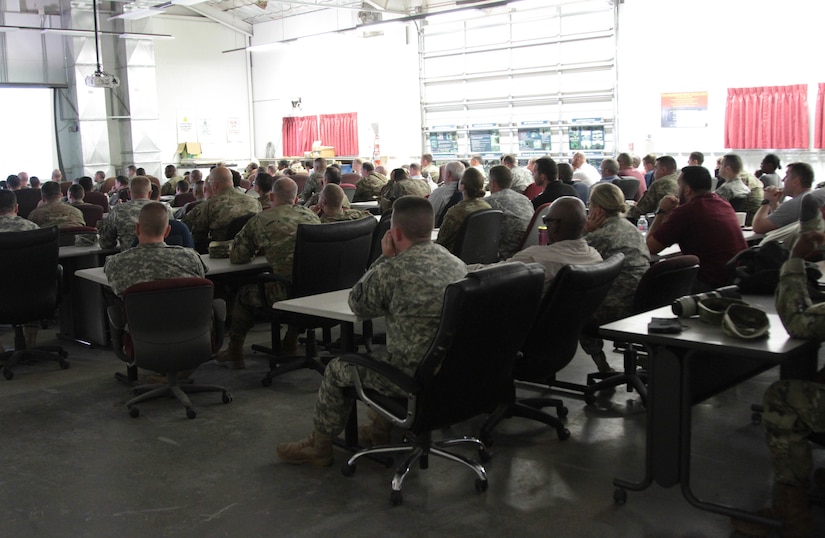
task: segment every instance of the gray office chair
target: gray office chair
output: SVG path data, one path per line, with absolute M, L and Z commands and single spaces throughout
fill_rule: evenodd
M 636 178 L 630 177 L 622 177 L 619 179 L 613 180 L 613 184 L 619 187 L 622 191 L 626 200 L 635 200 L 641 182 Z
M 496 263 L 499 259 L 499 251 L 503 214 L 502 210 L 485 209 L 471 213 L 466 217 L 458 233 L 453 250 L 455 255 L 467 264 L 479 263 L 484 264 Z

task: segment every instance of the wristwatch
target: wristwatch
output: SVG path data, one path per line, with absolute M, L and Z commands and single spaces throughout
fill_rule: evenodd
M 763 199 L 761 202 L 761 205 L 768 205 L 772 202 L 771 201 L 767 199 Z

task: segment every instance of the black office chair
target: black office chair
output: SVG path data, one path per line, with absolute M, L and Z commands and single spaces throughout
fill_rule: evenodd
M 27 218 L 32 211 L 37 208 L 38 203 L 42 200 L 41 189 L 33 189 L 27 188 L 14 191 L 17 199 L 18 209 L 18 217 Z
M 630 177 L 623 177 L 611 181 L 622 190 L 625 200 L 635 200 L 641 182 L 636 178 Z
M 176 278 L 141 283 L 124 290 L 123 306 L 112 306 L 107 309 L 112 330 L 112 345 L 117 355 L 133 369 L 142 368 L 167 375 L 167 384 L 139 384 L 133 388 L 137 395 L 126 403 L 130 416 L 137 419 L 140 412 L 136 404 L 166 396 L 174 396 L 185 406 L 187 418 L 193 419 L 197 416 L 186 393 L 221 392 L 223 404 L 231 402 L 233 397 L 224 387 L 212 385 L 179 384 L 179 372 L 190 371 L 211 359 L 213 351 L 221 347 L 226 311 L 224 300 L 213 300 L 213 283 L 203 278 Z
M 652 265 L 639 282 L 634 298 L 632 314 L 644 312 L 670 304 L 678 298 L 690 294 L 699 268 L 699 258 L 693 255 L 682 255 L 663 259 Z M 627 343 L 616 343 L 617 349 L 623 349 L 624 371 L 620 373 L 606 372 L 596 372 L 587 375 L 587 386 L 577 386 L 567 383 L 565 388 L 572 390 L 580 388 L 588 405 L 595 402 L 595 394 L 602 390 L 625 384 L 628 391 L 635 389 L 645 404 L 647 399 L 647 391 L 645 383 L 646 376 L 638 372 L 637 362 L 640 353 L 646 353 L 645 348 Z M 598 327 L 590 327 L 584 330 L 591 330 L 597 334 Z
M 78 236 L 88 236 L 88 244 L 93 244 L 98 231 L 96 227 L 86 226 L 78 226 L 74 227 L 69 227 L 59 228 L 59 246 L 74 246 Z
M 344 355 L 340 360 L 378 373 L 396 385 L 408 397 L 404 398 L 386 396 L 361 384 L 358 368 L 351 368 L 356 396 L 377 413 L 405 431 L 407 442 L 401 445 L 379 446 L 360 451 L 352 456 L 343 467 L 342 473 L 349 477 L 355 472 L 357 459 L 367 455 L 405 452 L 410 454 L 396 470 L 392 483 L 391 502 L 395 506 L 402 502 L 401 484 L 417 460 L 421 469 L 427 469 L 430 454 L 466 465 L 476 473 L 475 489 L 482 493 L 488 486 L 486 471 L 482 465 L 461 455 L 449 452 L 443 449 L 466 442 L 477 447 L 483 460 L 487 458 L 486 447 L 477 439 L 465 437 L 433 442 L 432 432 L 494 410 L 513 399 L 514 388 L 511 375 L 513 361 L 525 337 L 538 305 L 543 283 L 543 270 L 538 264 L 507 263 L 476 271 L 446 288 L 438 331 L 412 378 L 387 363 L 357 354 Z M 490 319 L 496 319 L 495 328 L 491 330 Z
M 372 265 L 372 263 L 382 255 L 382 249 L 381 242 L 384 236 L 391 226 L 392 209 L 382 214 L 378 223 L 373 232 L 371 248 L 368 260 L 367 268 Z
M 250 213 L 250 214 L 235 218 L 228 225 L 226 229 L 226 240 L 230 240 L 234 238 L 241 230 L 244 226 L 254 215 L 254 213 Z
M 555 385 L 555 375 L 573 359 L 578 348 L 578 336 L 581 329 L 603 301 L 623 265 L 624 255 L 619 253 L 605 261 L 590 265 L 567 265 L 559 271 L 542 301 L 537 318 L 533 322 L 528 336 L 514 365 L 513 376 L 517 387 L 546 390 Z M 555 407 L 559 418 L 567 416 L 567 409 L 561 400 L 554 398 L 515 399 L 497 409 L 482 426 L 479 437 L 486 445 L 491 443 L 493 430 L 501 420 L 515 416 L 528 418 L 554 427 L 560 440 L 568 439 L 570 432 L 560 420 L 541 410 L 545 407 Z
M 350 203 L 352 202 L 357 188 L 355 184 L 349 183 L 341 183 L 340 185 L 347 199 Z
M 270 386 L 273 378 L 284 373 L 301 368 L 311 368 L 323 373 L 325 365 L 316 358 L 316 342 L 314 329 L 337 326 L 337 321 L 273 309 L 266 298 L 266 283 L 274 282 L 286 287 L 288 297 L 293 298 L 351 288 L 364 273 L 371 246 L 373 231 L 377 224 L 374 218 L 368 217 L 363 219 L 319 224 L 300 224 L 297 229 L 291 281 L 282 275 L 267 273 L 258 276 L 259 292 L 264 306 L 258 312 L 271 321 L 271 348 L 253 344 L 253 350 L 273 355 L 270 359 L 270 370 L 262 381 L 263 386 Z M 304 357 L 282 357 L 280 346 L 280 324 L 288 324 L 307 334 L 306 352 Z
M 467 264 L 479 263 L 484 264 L 496 263 L 499 259 L 499 251 L 503 214 L 502 210 L 485 209 L 471 213 L 466 217 L 458 233 L 453 250 L 455 255 Z
M 0 354 L 0 361 L 4 361 L 3 374 L 7 380 L 13 379 L 13 367 L 24 359 L 32 358 L 56 360 L 63 369 L 69 368 L 69 364 L 65 359 L 69 354 L 60 346 L 39 346 L 27 349 L 23 328 L 24 324 L 52 318 L 58 305 L 61 294 L 62 269 L 58 263 L 58 228 L 53 226 L 47 228 L 29 231 L 0 233 L 0 319 L 0 323 L 13 325 L 15 332 L 14 350 Z
M 747 196 L 743 197 L 735 198 L 729 200 L 730 206 L 731 205 L 735 212 L 743 212 L 747 210 L 748 197 Z

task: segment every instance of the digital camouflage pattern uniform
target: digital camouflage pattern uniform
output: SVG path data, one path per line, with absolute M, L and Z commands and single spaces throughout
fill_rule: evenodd
M 381 193 L 382 189 L 388 180 L 384 175 L 383 175 L 374 171 L 369 173 L 369 175 L 359 180 L 356 184 L 356 190 L 353 198 L 353 202 L 371 201 L 377 198 Z
M 436 164 L 431 163 L 421 169 L 421 173 L 423 177 L 430 177 L 435 183 L 439 183 L 440 169 Z
M 170 246 L 162 243 L 154 243 L 140 244 L 136 247 L 128 249 L 121 253 L 107 258 L 103 269 L 115 294 L 121 296 L 126 289 L 136 284 L 164 279 L 190 277 L 204 277 L 207 269 L 199 255 L 192 249 L 179 246 Z
M 262 210 L 265 210 L 270 208 L 271 206 L 271 202 L 270 197 L 268 192 L 267 194 L 263 195 L 258 195 L 257 198 L 256 198 L 261 205 Z
M 249 263 L 260 251 L 264 254 L 273 272 L 291 280 L 292 274 L 296 230 L 299 224 L 320 224 L 319 216 L 303 206 L 279 205 L 253 216 L 235 237 L 229 260 L 236 264 Z M 246 334 L 254 324 L 254 308 L 262 306 L 259 296 L 257 284 L 248 284 L 238 290 L 232 314 L 231 340 L 243 341 Z M 276 284 L 267 284 L 267 300 L 270 304 L 278 300 L 286 298 L 286 290 Z
M 113 206 L 99 229 L 99 244 L 101 248 L 111 249 L 117 247 L 121 250 L 125 250 L 131 247 L 137 238 L 135 225 L 138 221 L 141 208 L 152 201 L 147 199 L 137 199 Z M 169 219 L 174 221 L 174 215 L 171 209 L 168 209 Z
M 166 181 L 161 187 L 160 194 L 166 196 L 175 195 L 176 191 L 176 186 L 178 182 L 184 180 L 184 176 L 176 175 Z
M 523 193 L 525 189 L 534 183 L 534 179 L 530 171 L 517 166 L 511 169 L 512 181 L 511 189 L 519 193 Z
M 484 199 L 492 209 L 501 210 L 504 215 L 502 225 L 502 231 L 500 245 L 500 254 L 502 259 L 508 259 L 515 254 L 528 227 L 534 213 L 533 205 L 526 197 L 513 190 L 508 188 L 492 194 Z
M 783 380 L 773 383 L 767 390 L 764 399 L 763 423 L 766 429 L 766 439 L 772 458 L 776 481 L 793 486 L 807 486 L 812 466 L 810 446 L 807 437 L 812 432 L 825 432 L 825 385 L 817 382 L 794 380 Z M 812 304 L 807 288 L 807 277 L 803 259 L 791 257 L 782 267 L 776 299 L 776 307 L 783 324 L 791 337 L 808 339 L 825 340 L 825 303 Z
M 391 180 L 382 188 L 379 198 L 379 206 L 382 213 L 390 210 L 395 199 L 407 195 L 413 195 L 423 197 L 427 197 L 430 193 L 429 185 L 424 181 L 420 179 L 403 179 L 399 180 Z
M 310 203 L 314 196 L 317 204 L 317 196 L 320 192 L 321 188 L 321 182 L 324 177 L 324 173 L 319 173 L 312 171 L 314 172 L 309 173 L 307 180 L 299 197 L 303 205 L 314 205 Z
M 39 229 L 37 225 L 29 220 L 16 215 L 0 215 L 0 233 L 5 232 L 29 231 Z
M 236 218 L 261 212 L 261 205 L 257 199 L 240 192 L 233 188 L 229 188 L 207 198 L 204 202 L 199 204 L 183 217 L 182 221 L 189 227 L 196 244 L 205 242 L 209 240 L 216 241 L 226 241 L 226 228 Z
M 746 219 L 746 225 L 749 226 L 752 224 L 752 220 L 754 216 L 759 209 L 764 196 L 764 184 L 751 173 L 746 171 L 740 173 L 739 178 L 743 180 L 741 181 L 751 190 L 745 205 L 745 210 L 747 214 Z
M 311 197 L 307 202 L 303 204 L 306 207 L 310 207 L 318 204 L 319 197 L 319 193 L 314 193 Z M 348 198 L 345 195 L 342 201 L 342 208 L 350 208 L 350 203 Z
M 639 281 L 650 266 L 650 255 L 643 235 L 626 218 L 617 215 L 606 219 L 600 228 L 584 235 L 584 239 L 589 245 L 597 250 L 604 260 L 620 252 L 625 256 L 622 268 L 603 302 L 590 320 L 600 324 L 626 317 L 632 314 L 632 308 L 635 294 Z M 589 355 L 594 355 L 602 351 L 603 343 L 601 338 L 582 335 L 580 337 L 581 348 Z
M 85 219 L 82 212 L 74 206 L 61 201 L 44 205 L 34 210 L 29 215 L 27 218 L 42 228 L 55 225 L 60 228 L 73 227 L 81 227 L 85 226 Z
M 658 208 L 661 199 L 670 194 L 671 195 L 678 196 L 678 173 L 674 172 L 653 181 L 636 205 L 631 207 L 627 215 L 632 218 L 636 219 L 641 215 L 655 212 Z
M 367 211 L 355 209 L 343 209 L 337 215 L 323 215 L 320 219 L 322 223 L 357 220 L 367 217 L 373 218 L 373 215 Z
M 464 277 L 466 273 L 466 265 L 442 247 L 428 241 L 413 246 L 393 258 L 380 257 L 350 291 L 349 304 L 355 314 L 365 319 L 384 316 L 386 321 L 387 346 L 375 357 L 399 369 L 408 375 L 413 376 L 438 328 L 444 292 L 447 285 Z M 333 436 L 338 434 L 345 425 L 352 403 L 344 394 L 344 388 L 352 385 L 350 367 L 334 359 L 327 366 L 315 406 L 314 423 L 316 431 Z M 399 394 L 396 388 L 374 372 L 364 370 L 360 372 L 364 385 L 389 395 Z
M 463 200 L 448 210 L 439 229 L 438 235 L 436 242 L 453 252 L 459 231 L 464 221 L 471 213 L 485 209 L 490 209 L 491 207 L 484 199 L 480 198 L 473 198 L 475 199 Z

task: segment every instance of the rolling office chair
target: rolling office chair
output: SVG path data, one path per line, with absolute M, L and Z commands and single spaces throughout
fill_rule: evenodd
M 86 205 L 75 206 L 80 210 L 84 217 L 85 226 L 96 228 L 98 222 L 102 220 L 104 212 L 100 205 L 94 204 L 88 204 Z
M 169 279 L 147 282 L 131 286 L 124 293 L 122 306 L 111 306 L 107 310 L 112 330 L 112 345 L 118 357 L 127 362 L 131 377 L 136 378 L 137 367 L 167 375 L 167 383 L 138 385 L 133 388 L 137 395 L 126 403 L 130 416 L 136 419 L 140 413 L 137 404 L 148 400 L 173 395 L 185 406 L 187 418 L 192 419 L 197 415 L 186 393 L 221 392 L 224 405 L 232 401 L 232 395 L 223 387 L 212 385 L 180 384 L 179 373 L 192 370 L 211 359 L 213 350 L 221 348 L 226 312 L 224 300 L 213 300 L 213 283 L 206 279 L 193 277 Z
M 699 258 L 693 255 L 682 255 L 663 259 L 652 265 L 640 280 L 636 291 L 631 315 L 633 315 L 670 304 L 679 297 L 689 295 L 699 269 Z M 587 374 L 587 386 L 564 383 L 563 387 L 569 390 L 581 390 L 585 397 L 585 402 L 589 405 L 595 402 L 595 394 L 604 389 L 626 384 L 628 392 L 634 389 L 639 393 L 643 403 L 646 403 L 647 393 L 644 376 L 639 374 L 637 367 L 638 353 L 646 351 L 644 347 L 626 343 L 617 343 L 617 348 L 623 349 L 624 371 L 620 373 L 611 372 Z M 585 331 L 589 330 L 596 333 L 599 327 L 585 327 Z
M 357 188 L 355 184 L 349 183 L 341 183 L 340 185 L 349 202 L 352 203 L 355 193 Z
M 18 207 L 18 216 L 24 218 L 28 218 L 28 215 L 36 208 L 42 197 L 40 189 L 32 189 L 24 189 L 13 191 L 16 195 Z
M 499 251 L 503 214 L 502 210 L 488 209 L 472 212 L 466 217 L 458 233 L 454 247 L 454 254 L 467 264 L 481 263 L 488 264 L 499 261 Z
M 258 276 L 259 291 L 263 306 L 257 311 L 271 321 L 271 348 L 253 344 L 253 350 L 270 354 L 270 370 L 262 381 L 263 386 L 270 386 L 273 378 L 284 373 L 301 368 L 311 368 L 323 373 L 325 365 L 316 358 L 316 342 L 314 329 L 337 326 L 339 321 L 276 310 L 267 302 L 265 289 L 266 283 L 278 283 L 286 288 L 288 297 L 293 298 L 350 288 L 364 275 L 372 241 L 373 231 L 377 223 L 373 217 L 356 220 L 318 224 L 300 224 L 297 228 L 291 281 L 282 275 L 267 273 Z M 304 357 L 285 357 L 281 355 L 280 328 L 282 324 L 292 325 L 302 332 L 307 332 L 306 353 Z
M 579 332 L 603 301 L 623 265 L 625 255 L 618 253 L 605 261 L 590 265 L 567 265 L 559 271 L 541 302 L 541 306 L 519 355 L 514 363 L 513 376 L 517 387 L 546 390 L 555 385 L 555 374 L 568 365 L 577 352 Z M 544 412 L 542 408 L 551 406 L 556 408 L 558 418 L 564 418 L 567 414 L 567 409 L 561 400 L 554 398 L 515 399 L 498 408 L 482 426 L 479 437 L 486 444 L 491 444 L 493 430 L 502 419 L 514 416 L 528 418 L 554 427 L 560 440 L 566 440 L 571 433 L 560 420 Z
M 376 446 L 354 454 L 341 469 L 345 476 L 354 475 L 358 458 L 369 455 L 402 452 L 410 454 L 395 471 L 390 499 L 394 506 L 402 503 L 402 484 L 413 465 L 418 462 L 421 469 L 428 468 L 429 456 L 434 455 L 463 464 L 476 472 L 475 489 L 482 493 L 488 486 L 486 471 L 481 464 L 444 449 L 464 443 L 478 447 L 483 462 L 488 458 L 485 445 L 476 439 L 467 437 L 434 441 L 431 432 L 467 420 L 477 415 L 490 412 L 513 399 L 514 391 L 511 374 L 513 361 L 535 316 L 543 284 L 543 271 L 540 265 L 516 262 L 493 266 L 469 274 L 446 288 L 438 331 L 412 378 L 383 361 L 352 353 L 342 356 L 339 360 L 362 367 L 351 369 L 354 387 L 351 391 L 371 409 L 405 431 L 406 442 L 399 445 Z M 362 368 L 378 373 L 397 386 L 407 397 L 390 397 L 364 386 L 358 374 Z M 495 330 L 491 330 L 488 321 L 493 318 L 497 320 Z
M 626 200 L 633 200 L 635 199 L 639 189 L 640 182 L 637 178 L 629 177 L 620 177 L 622 178 L 613 180 L 612 183 L 619 187 L 623 193 Z
M 250 213 L 250 214 L 235 218 L 228 225 L 226 231 L 226 240 L 230 240 L 234 238 L 240 231 L 244 226 L 254 215 L 254 213 Z
M 78 226 L 74 227 L 58 228 L 59 236 L 58 234 L 59 247 L 68 246 L 74 246 L 78 236 L 90 236 L 89 244 L 93 244 L 95 238 L 98 232 L 97 227 L 85 226 Z
M 89 191 L 84 194 L 83 202 L 87 203 L 92 204 L 99 206 L 104 214 L 109 212 L 109 201 L 108 196 L 102 192 L 94 191 Z
M 530 246 L 538 245 L 538 227 L 544 225 L 543 220 L 544 216 L 546 216 L 550 209 L 552 202 L 548 202 L 536 208 L 533 216 L 517 249 L 518 252 Z
M 0 354 L 0 360 L 4 361 L 3 376 L 10 381 L 13 377 L 13 367 L 24 359 L 33 358 L 56 360 L 63 369 L 69 368 L 69 364 L 65 359 L 69 354 L 60 346 L 39 346 L 27 349 L 23 326 L 27 323 L 50 318 L 55 314 L 61 294 L 62 269 L 58 262 L 58 228 L 54 226 L 30 231 L 0 233 L 0 319 L 0 323 L 13 325 L 15 332 L 15 349 Z

